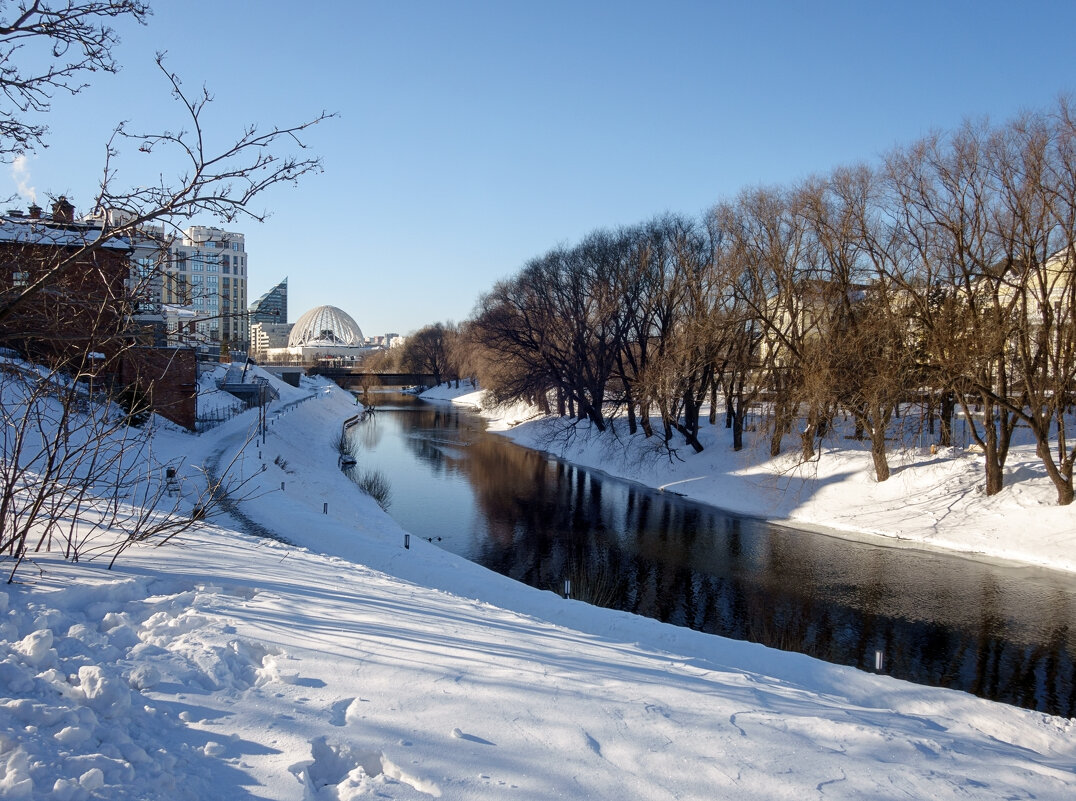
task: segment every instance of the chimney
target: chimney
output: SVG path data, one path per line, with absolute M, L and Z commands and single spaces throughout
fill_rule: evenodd
M 63 223 L 70 223 L 74 222 L 74 207 L 64 196 L 60 196 L 53 204 L 52 211 L 52 218 L 54 222 Z
M 28 211 L 30 219 L 40 219 L 42 208 L 35 203 L 32 203 L 29 207 Z

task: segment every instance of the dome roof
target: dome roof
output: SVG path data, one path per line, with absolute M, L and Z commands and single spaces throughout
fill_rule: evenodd
M 292 328 L 288 343 L 289 347 L 314 346 L 363 346 L 364 338 L 360 328 L 352 317 L 337 307 L 325 305 L 311 309 L 300 316 Z

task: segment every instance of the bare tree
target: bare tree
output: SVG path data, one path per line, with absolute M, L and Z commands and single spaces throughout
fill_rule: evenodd
M 726 427 L 732 429 L 733 450 L 743 450 L 748 410 L 760 401 L 769 384 L 778 350 L 765 343 L 765 327 L 756 310 L 767 307 L 758 287 L 753 269 L 755 252 L 751 246 L 751 220 L 743 203 L 724 202 L 714 207 L 709 214 L 708 226 L 720 232 L 719 253 L 715 261 L 722 274 L 724 305 L 722 313 L 726 337 L 725 360 L 720 378 L 726 411 Z
M 915 362 L 909 343 L 911 330 L 902 299 L 886 275 L 886 262 L 892 256 L 891 230 L 880 217 L 881 201 L 876 176 L 864 166 L 838 169 L 824 181 L 811 182 L 804 189 L 802 212 L 816 242 L 820 275 L 810 290 L 809 308 L 816 321 L 812 339 L 807 343 L 809 368 L 804 371 L 804 387 L 810 413 L 804 433 L 823 434 L 838 404 L 853 413 L 857 434 L 865 431 L 870 440 L 876 480 L 885 481 L 890 476 L 886 442 L 891 421 L 915 376 Z
M 766 367 L 766 394 L 771 402 L 772 418 L 770 453 L 774 456 L 780 454 L 783 436 L 791 430 L 796 411 L 798 388 L 802 379 L 807 347 L 816 320 L 804 306 L 807 290 L 817 278 L 812 240 L 797 207 L 800 197 L 797 193 L 778 189 L 758 189 L 741 193 L 731 212 L 726 214 L 726 236 L 730 238 L 733 259 L 742 276 L 735 284 L 741 303 L 758 327 L 760 364 Z
M 699 439 L 701 409 L 710 394 L 721 353 L 725 328 L 718 319 L 723 287 L 714 282 L 718 275 L 714 264 L 715 242 L 711 237 L 712 229 L 686 218 L 670 216 L 664 219 L 664 249 L 669 262 L 657 308 L 667 311 L 660 332 L 655 335 L 655 352 L 646 366 L 641 384 L 646 398 L 660 413 L 667 443 L 675 430 L 683 435 L 685 443 L 698 453 L 704 449 Z
M 625 323 L 615 286 L 623 239 L 607 232 L 595 232 L 575 248 L 558 248 L 528 263 L 515 278 L 500 283 L 482 299 L 471 329 L 489 355 L 490 370 L 485 377 L 485 386 L 501 400 L 528 400 L 541 404 L 548 402 L 548 393 L 556 394 L 558 407 L 581 420 L 588 418 L 599 431 L 607 430 L 605 402 L 611 376 L 615 375 Z
M 434 385 L 439 385 L 447 378 L 454 377 L 449 358 L 451 340 L 456 330 L 452 323 L 436 323 L 424 327 L 406 337 L 402 354 L 402 365 L 418 373 L 427 373 L 433 376 Z
M 647 389 L 655 363 L 661 361 L 673 329 L 679 306 L 678 285 L 670 233 L 675 226 L 673 218 L 667 215 L 621 233 L 625 239 L 614 290 L 622 305 L 620 347 L 616 357 L 616 376 L 622 388 L 622 401 L 628 417 L 629 432 L 633 434 L 641 427 L 646 437 L 654 436 L 650 416 L 654 400 L 653 393 Z
M 992 180 L 986 152 L 990 134 L 986 125 L 968 123 L 949 139 L 934 134 L 909 148 L 893 153 L 887 160 L 890 179 L 900 201 L 899 211 L 909 239 L 915 244 L 918 260 L 898 279 L 914 303 L 916 320 L 923 337 L 923 353 L 934 375 L 952 390 L 968 422 L 968 431 L 985 455 L 986 492 L 989 496 L 1002 491 L 1007 455 L 1021 411 L 1021 403 L 1013 397 L 1014 365 L 1010 344 L 1018 323 L 1017 296 L 1009 290 L 1003 242 L 993 222 L 998 200 L 996 183 Z
M 1065 506 L 1074 502 L 1073 471 L 1076 449 L 1069 442 L 1065 417 L 1076 386 L 1076 229 L 1076 132 L 1065 101 L 1054 115 L 1028 114 L 993 132 L 986 155 L 998 197 L 991 223 L 1001 242 L 1003 256 L 1001 293 L 1012 301 L 1016 318 L 1008 345 L 1015 367 L 1010 403 L 1014 414 L 1026 423 L 1035 438 L 1039 456 L 1058 493 L 1058 503 Z
M 114 73 L 119 69 L 112 52 L 119 39 L 110 22 L 120 18 L 127 18 L 143 24 L 150 13 L 148 4 L 139 0 L 20 0 L 0 8 L 0 90 L 7 101 L 6 107 L 0 106 L 0 157 L 9 157 L 43 146 L 48 129 L 38 116 L 50 110 L 53 97 L 57 92 L 76 94 L 88 86 L 86 80 L 89 74 L 99 72 Z

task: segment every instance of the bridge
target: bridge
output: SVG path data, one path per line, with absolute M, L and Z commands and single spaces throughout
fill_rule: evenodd
M 358 367 L 337 367 L 317 366 L 309 369 L 308 374 L 322 376 L 331 380 L 344 389 L 355 389 L 365 387 L 433 386 L 435 378 L 432 374 L 410 373 L 386 373 L 365 371 Z

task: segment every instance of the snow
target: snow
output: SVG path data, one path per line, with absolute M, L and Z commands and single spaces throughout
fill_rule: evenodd
M 107 234 L 100 227 L 83 223 L 55 223 L 50 219 L 41 219 L 0 217 L 0 241 L 39 245 L 50 247 L 86 247 L 102 239 L 101 246 L 108 249 L 131 250 L 130 239 L 123 237 L 112 237 L 103 239 Z
M 244 412 L 199 437 L 162 425 L 153 434 L 156 454 L 183 458 L 183 497 L 195 497 L 201 463 L 234 461 L 234 507 L 245 522 L 284 537 L 287 543 L 249 536 L 223 517 L 162 547 L 132 547 L 110 572 L 103 561 L 67 563 L 57 553 L 38 553 L 13 584 L 0 588 L 0 797 L 16 799 L 533 799 L 1072 798 L 1076 791 L 1074 722 L 943 690 L 928 688 L 583 604 L 520 585 L 414 538 L 403 548 L 404 532 L 338 470 L 332 440 L 356 406 L 347 392 L 306 381 L 297 389 L 279 384 L 264 441 L 255 438 L 258 412 Z M 662 483 L 710 474 L 710 479 L 677 485 L 718 499 L 715 454 L 643 475 Z M 762 466 L 743 465 L 727 486 L 742 489 L 764 483 Z M 948 487 L 961 471 L 946 472 L 952 459 L 934 464 L 935 482 Z M 534 421 L 512 427 L 512 436 L 539 436 L 542 423 Z M 604 456 L 600 442 L 578 445 L 587 459 Z M 1027 499 L 1009 498 L 997 506 L 1002 518 Z M 519 408 L 502 417 L 503 428 L 530 415 Z M 803 502 L 820 521 L 825 510 L 806 492 Z M 857 513 L 849 501 L 833 515 Z M 795 516 L 800 506 L 774 507 Z

